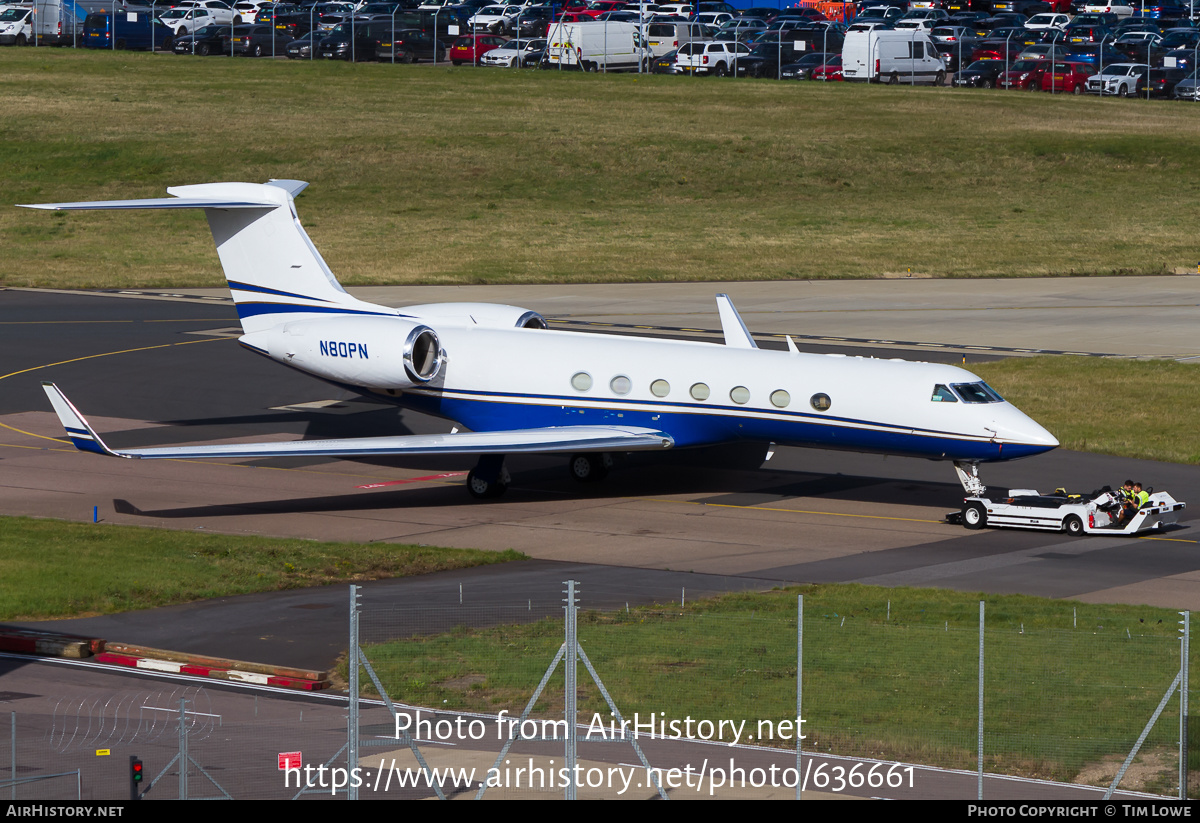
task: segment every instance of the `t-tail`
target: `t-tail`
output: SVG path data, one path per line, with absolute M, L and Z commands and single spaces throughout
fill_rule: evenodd
M 116 210 L 202 208 L 205 212 L 243 329 L 248 335 L 296 319 L 310 319 L 323 315 L 398 315 L 394 309 L 357 300 L 342 288 L 301 225 L 295 209 L 294 199 L 308 184 L 297 180 L 272 180 L 265 184 L 237 183 L 215 183 L 167 188 L 170 197 L 157 199 L 40 204 L 25 207 L 52 210 Z

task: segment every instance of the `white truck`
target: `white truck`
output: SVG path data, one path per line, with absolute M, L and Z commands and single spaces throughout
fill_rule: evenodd
M 547 37 L 546 62 L 550 68 L 579 69 L 586 71 L 637 71 L 640 62 L 650 60 L 636 23 L 611 21 L 561 22 L 551 25 Z
M 847 31 L 843 48 L 843 77 L 847 81 L 943 85 L 946 75 L 946 65 L 935 48 L 928 32 L 920 30 L 903 31 L 874 29 L 870 31 Z
M 1061 492 L 1045 496 L 1032 489 L 1009 489 L 1007 497 L 967 497 L 961 510 L 947 514 L 947 522 L 964 525 L 967 529 L 980 529 L 985 527 L 1002 527 L 1053 531 L 1075 536 L 1090 534 L 1129 536 L 1162 529 L 1166 525 L 1176 523 L 1185 504 L 1176 500 L 1167 492 L 1151 493 L 1144 504 L 1127 510 L 1119 501 L 1117 494 L 1106 488 L 1088 494 L 1068 494 Z

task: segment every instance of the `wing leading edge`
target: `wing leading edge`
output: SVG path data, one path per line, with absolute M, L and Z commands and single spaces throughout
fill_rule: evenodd
M 556 427 L 489 432 L 469 432 L 450 434 L 397 436 L 221 445 L 210 445 L 116 450 L 109 448 L 85 419 L 55 384 L 46 382 L 43 387 L 71 441 L 80 450 L 118 457 L 144 459 L 223 458 L 251 458 L 304 456 L 350 457 L 404 455 L 460 454 L 571 453 L 577 452 L 662 450 L 671 448 L 675 441 L 666 432 L 636 427 L 601 426 Z

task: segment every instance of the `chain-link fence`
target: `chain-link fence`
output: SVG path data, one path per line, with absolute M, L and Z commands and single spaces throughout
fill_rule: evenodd
M 725 744 L 742 759 L 745 745 L 764 746 L 781 770 L 794 764 L 796 716 L 804 718 L 802 748 L 808 755 L 911 764 L 1024 779 L 1031 785 L 1067 784 L 1108 788 L 1180 671 L 1180 638 L 1169 631 L 1134 632 L 1125 616 L 1068 628 L 1028 628 L 1010 614 L 997 614 L 992 628 L 980 617 L 933 625 L 895 613 L 884 600 L 874 616 L 809 610 L 800 639 L 796 616 L 776 609 L 695 611 L 685 607 L 580 613 L 578 621 L 577 717 L 580 759 L 637 761 L 628 750 L 612 756 L 594 749 L 597 738 L 627 746 L 633 731 L 649 752 L 665 752 L 664 767 L 712 768 L 712 743 Z M 482 612 L 468 609 L 402 611 L 365 609 L 362 649 L 392 700 L 431 708 L 444 736 L 425 727 L 425 738 L 455 747 L 454 766 L 477 767 L 496 741 L 467 741 L 454 728 L 452 718 L 471 715 L 491 734 L 499 725 L 526 715 L 533 721 L 506 754 L 571 757 L 562 724 L 567 711 L 564 619 L 523 610 Z M 1122 777 L 1120 790 L 1178 796 L 1181 772 L 1178 692 L 1165 705 Z M 945 796 L 971 798 L 980 794 L 980 783 L 961 779 Z M 516 797 L 521 791 L 497 777 L 498 786 Z M 560 662 L 551 678 L 541 683 L 557 654 Z M 491 773 L 477 770 L 476 783 Z M 800 778 L 813 776 L 811 763 Z
M 367 604 L 351 610 L 362 700 L 347 703 L 343 694 L 287 696 L 224 686 L 156 682 L 88 668 L 49 693 L 1 692 L 10 710 L 0 715 L 0 790 L 12 800 L 121 800 L 130 797 L 130 758 L 142 760 L 144 798 L 452 798 L 672 797 L 688 791 L 721 797 L 795 797 L 797 781 L 816 794 L 843 792 L 899 797 L 1097 799 L 1120 772 L 1119 791 L 1174 796 L 1200 765 L 1194 745 L 1181 765 L 1181 738 L 1194 744 L 1200 730 L 1182 735 L 1180 695 L 1187 687 L 1177 626 L 1161 609 L 1141 618 L 1095 606 L 1081 620 L 1067 603 L 1027 619 L 1001 604 L 946 620 L 902 612 L 886 600 L 841 612 L 811 597 L 799 632 L 801 598 L 779 593 L 731 596 L 699 605 L 578 612 L 573 633 L 561 603 L 494 608 L 384 609 Z M 350 683 L 350 656 L 342 665 L 341 682 Z

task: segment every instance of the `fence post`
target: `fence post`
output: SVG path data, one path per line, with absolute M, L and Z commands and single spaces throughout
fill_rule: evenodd
M 565 717 L 567 728 L 565 751 L 568 773 L 571 777 L 566 788 L 565 800 L 577 800 L 577 790 L 575 777 L 577 761 L 576 732 L 577 707 L 576 703 L 577 693 L 576 675 L 578 655 L 576 616 L 576 582 L 570 579 L 567 583 L 565 615 L 566 643 L 565 668 Z
M 983 781 L 984 699 L 984 639 L 985 617 L 985 601 L 980 600 L 979 605 L 978 671 L 977 734 L 977 800 L 983 800 Z
M 350 589 L 350 605 L 349 619 L 350 631 L 349 662 L 349 694 L 347 738 L 347 775 L 358 774 L 359 689 L 359 631 L 358 610 L 359 586 L 351 584 Z M 356 781 L 347 780 L 347 800 L 358 800 L 358 795 Z
M 802 672 L 803 650 L 803 595 L 798 595 L 797 626 L 797 647 L 796 658 L 797 664 L 796 689 L 796 800 L 802 800 L 802 736 Z
M 186 706 L 186 698 L 179 698 L 179 731 L 178 735 L 179 741 L 179 769 L 178 800 L 188 800 L 188 767 L 189 761 L 185 704 Z
M 1179 784 L 1179 799 L 1186 800 L 1188 796 L 1188 685 L 1190 646 L 1190 610 L 1186 610 L 1180 613 L 1183 618 L 1181 622 L 1181 680 L 1180 703 Z

